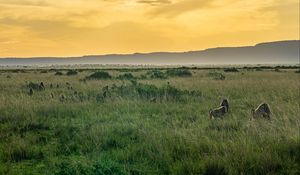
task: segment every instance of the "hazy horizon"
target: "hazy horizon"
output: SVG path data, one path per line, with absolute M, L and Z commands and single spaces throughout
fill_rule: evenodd
M 260 43 L 256 43 L 252 45 L 248 45 L 230 46 L 225 46 L 227 45 L 222 46 L 212 47 L 199 49 L 193 50 L 174 51 L 163 50 L 159 51 L 149 52 L 139 52 L 121 53 L 115 53 L 97 54 L 91 54 L 81 55 L 63 56 L 58 55 L 50 56 L 39 56 L 29 57 L 31 56 L 25 57 L 21 57 L 23 56 L 17 57 L 12 57 L 14 56 L 8 57 L 0 57 L 0 59 L 16 58 L 20 59 L 21 58 L 59 58 L 74 58 L 81 57 L 98 56 L 102 56 L 117 55 L 121 55 L 119 56 L 126 55 L 144 54 L 161 53 L 181 53 L 199 51 L 204 51 L 212 49 L 225 48 L 236 48 L 251 47 L 255 46 L 259 44 L 272 43 L 282 42 L 295 41 L 300 41 L 299 39 L 293 39 L 289 40 L 284 40 L 278 41 L 280 40 L 270 41 L 265 41 Z

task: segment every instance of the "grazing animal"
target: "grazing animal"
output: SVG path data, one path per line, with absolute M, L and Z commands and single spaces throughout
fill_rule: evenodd
M 221 106 L 225 106 L 227 110 L 226 112 L 230 111 L 229 110 L 229 103 L 228 99 L 223 99 L 220 105 Z
M 259 105 L 256 109 L 252 109 L 251 111 L 252 113 L 252 117 L 255 118 L 259 117 L 261 116 L 265 118 L 270 119 L 271 111 L 269 105 L 265 103 L 263 103 Z
M 103 98 L 106 98 L 107 96 L 107 91 L 104 91 L 103 94 Z
M 63 102 L 66 98 L 63 94 L 60 96 L 60 101 Z
M 39 86 L 40 91 L 41 90 L 44 90 L 45 88 L 44 83 L 42 81 Z
M 219 107 L 214 109 L 209 112 L 210 118 L 213 119 L 216 117 L 224 119 L 223 118 L 223 117 L 227 112 L 226 106 L 221 106 Z
M 154 103 L 158 100 L 154 97 L 150 99 L 151 100 L 149 101 Z
M 33 94 L 33 89 L 31 88 L 30 87 L 28 95 L 29 94 L 31 97 Z
M 102 91 L 108 91 L 109 90 L 109 86 L 106 86 L 102 88 Z

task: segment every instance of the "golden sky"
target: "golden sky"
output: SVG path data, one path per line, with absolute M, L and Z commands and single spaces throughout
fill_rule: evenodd
M 198 50 L 212 47 L 227 46 L 252 45 L 259 42 L 294 39 L 299 39 L 299 0 L 0 0 L 0 57 L 60 56 L 75 56 L 101 54 L 165 51 L 179 51 Z

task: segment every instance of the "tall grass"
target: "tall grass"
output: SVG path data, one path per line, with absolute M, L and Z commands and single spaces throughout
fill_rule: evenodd
M 139 79 L 131 82 L 126 79 L 102 79 L 91 81 L 79 81 L 91 75 L 92 71 L 86 70 L 75 76 L 55 76 L 51 73 L 36 74 L 32 70 L 26 73 L 18 72 L 3 72 L 0 77 L 0 174 L 295 174 L 300 173 L 300 142 L 299 75 L 293 70 L 285 72 L 263 71 L 252 71 L 240 70 L 245 74 L 228 72 L 221 74 L 227 77 L 222 82 L 214 78 L 222 73 L 215 74 L 210 70 L 194 70 L 193 76 L 173 77 L 166 79 Z M 210 109 L 218 106 L 222 98 L 228 98 L 230 103 L 230 113 L 225 116 L 224 120 L 210 120 L 208 113 Z M 263 119 L 251 120 L 250 110 L 263 102 L 268 102 L 273 113 L 271 122 Z M 32 97 L 27 94 L 28 89 L 27 82 L 41 82 L 45 83 L 45 91 L 36 91 Z M 104 86 L 109 86 L 108 95 L 100 104 L 95 97 L 102 95 Z M 146 74 L 148 69 L 130 73 L 135 77 Z M 111 76 L 118 77 L 118 71 L 111 70 L 106 72 Z M 62 93 L 67 97 L 63 103 L 58 99 Z M 59 88 L 49 88 L 50 82 L 54 85 L 59 84 Z M 66 83 L 70 83 L 74 89 L 68 89 Z M 153 97 L 157 98 L 156 102 L 150 101 Z M 166 94 L 173 98 L 164 98 Z M 49 95 L 54 93 L 54 99 Z M 8 80 L 7 75 L 12 76 Z

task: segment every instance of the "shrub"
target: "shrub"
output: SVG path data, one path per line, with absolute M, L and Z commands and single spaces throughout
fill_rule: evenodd
M 37 83 L 29 82 L 27 85 L 27 87 L 32 89 L 35 90 L 40 90 L 40 85 Z
M 88 79 L 111 79 L 112 78 L 110 74 L 106 72 L 102 71 L 97 71 L 99 72 L 96 72 L 85 78 Z
M 169 76 L 176 77 L 174 76 L 181 77 L 188 77 L 192 76 L 192 74 L 189 70 L 185 69 L 170 69 L 166 71 L 166 74 Z
M 69 76 L 73 75 L 77 75 L 79 73 L 75 70 L 70 70 L 65 74 Z
M 163 98 L 167 100 L 175 99 L 177 100 L 181 99 L 182 95 L 191 95 L 189 91 L 184 91 L 180 90 L 173 86 L 169 85 L 161 87 L 158 87 L 154 85 L 152 85 L 137 83 L 136 81 L 132 81 L 132 85 L 122 86 L 117 87 L 112 91 L 115 93 L 121 96 L 128 96 L 135 97 L 137 96 L 141 98 L 151 99 L 154 98 L 163 99 Z
M 206 164 L 204 175 L 227 175 L 228 173 L 224 166 L 216 162 L 209 162 L 208 164 L 207 162 L 207 166 Z
M 59 71 L 58 71 L 54 74 L 58 76 L 64 75 L 63 74 L 63 73 Z
M 167 77 L 167 75 L 163 74 L 165 73 L 157 70 L 152 70 L 154 71 L 148 71 L 147 74 L 151 79 L 166 79 Z
M 224 72 L 238 72 L 240 71 L 236 68 L 228 68 L 224 69 Z
M 48 73 L 48 71 L 47 70 L 44 70 L 40 71 L 40 73 Z
M 123 80 L 128 80 L 135 79 L 135 77 L 130 73 L 127 73 L 120 75 L 116 78 Z

